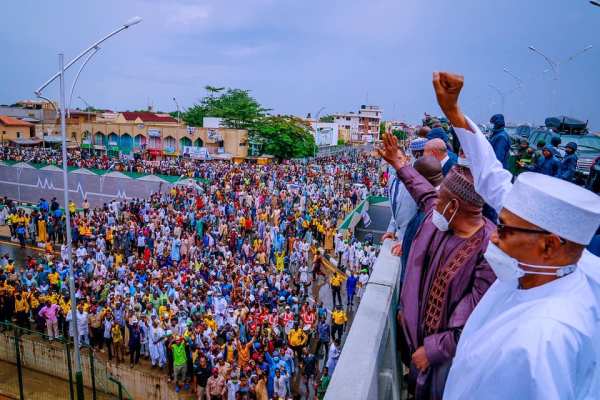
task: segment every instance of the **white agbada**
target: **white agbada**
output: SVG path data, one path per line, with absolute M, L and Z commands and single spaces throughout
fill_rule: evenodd
M 585 250 L 573 273 L 544 285 L 526 290 L 516 290 L 517 283 L 495 282 L 486 293 L 471 315 L 462 333 L 444 391 L 444 399 L 591 399 L 597 397 L 600 373 L 597 366 L 598 350 L 600 279 L 600 260 Z M 455 127 L 463 149 L 471 165 L 476 191 L 498 212 L 503 208 L 512 189 L 511 176 L 497 161 L 489 143 L 474 124 L 468 121 L 475 134 Z
M 590 399 L 594 376 L 597 368 L 593 341 L 596 330 L 596 316 L 598 311 L 592 290 L 582 270 L 577 269 L 571 274 L 538 287 L 526 290 L 516 289 L 517 281 L 510 283 L 496 281 L 487 291 L 469 318 L 461 335 L 444 391 L 444 399 L 452 400 L 483 399 L 525 399 L 529 400 L 566 399 Z

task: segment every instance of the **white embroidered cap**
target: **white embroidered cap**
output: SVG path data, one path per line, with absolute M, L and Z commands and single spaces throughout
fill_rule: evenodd
M 570 241 L 584 245 L 589 244 L 600 224 L 600 197 L 592 192 L 567 181 L 537 173 L 526 172 L 519 175 L 507 197 L 503 207 L 527 221 L 543 229 Z

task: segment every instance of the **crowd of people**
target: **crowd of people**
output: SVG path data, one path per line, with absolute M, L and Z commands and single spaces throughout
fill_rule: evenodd
M 212 168 L 207 163 L 189 158 L 171 157 L 161 160 L 153 160 L 119 155 L 95 154 L 89 150 L 81 149 L 69 149 L 67 163 L 71 167 L 129 172 L 144 174 L 155 174 L 175 176 L 187 176 L 199 178 L 204 178 L 211 173 Z M 62 167 L 62 154 L 60 148 L 48 147 L 6 147 L 1 148 L 0 155 L 0 160 L 52 165 Z
M 64 211 L 56 199 L 42 199 L 30 214 L 18 208 L 7 198 L 0 213 L 0 220 L 9 226 L 15 239 L 46 248 L 38 257 L 29 257 L 25 265 L 17 265 L 7 256 L 0 258 L 0 319 L 26 328 L 44 330 L 50 339 L 73 334 L 75 324 L 79 342 L 107 355 L 110 362 L 127 363 L 134 369 L 143 357 L 148 359 L 152 368 L 164 369 L 177 390 L 192 390 L 199 399 L 270 399 L 314 395 L 322 399 L 340 354 L 342 341 L 353 305 L 357 305 L 378 252 L 372 241 L 358 242 L 350 230 L 343 234 L 336 231 L 339 222 L 369 193 L 381 193 L 382 176 L 379 161 L 366 154 L 321 159 L 307 164 L 292 162 L 263 166 L 210 161 L 195 167 L 182 160 L 178 167 L 208 179 L 195 187 L 176 186 L 143 200 L 114 201 L 98 208 L 70 203 Z M 69 323 L 73 319 L 68 284 L 68 258 L 74 263 L 76 295 L 76 324 Z M 71 214 L 72 254 L 65 247 L 65 212 Z M 330 289 L 334 304 L 320 295 Z

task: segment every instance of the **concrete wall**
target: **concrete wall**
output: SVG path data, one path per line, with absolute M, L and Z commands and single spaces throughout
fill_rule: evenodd
M 392 241 L 387 239 L 383 244 L 357 311 L 330 384 L 326 393 L 325 400 L 351 399 L 356 400 L 373 400 L 380 399 L 399 400 L 401 392 L 400 379 L 401 368 L 396 346 L 396 308 L 399 291 L 399 278 L 401 270 L 399 257 L 392 256 L 390 252 Z
M 97 358 L 95 362 L 96 386 L 98 390 L 114 395 L 118 394 L 118 386 L 107 379 L 109 375 L 121 382 L 126 390 L 134 399 L 156 400 L 167 399 L 179 399 L 172 387 L 168 385 L 166 374 L 147 370 L 143 370 L 138 367 L 132 370 L 126 362 L 117 367 L 113 364 L 107 364 Z M 20 352 L 23 367 L 68 381 L 67 356 L 65 346 L 57 342 L 51 343 L 45 341 L 38 337 L 28 336 L 21 336 L 20 341 Z M 16 363 L 14 339 L 12 333 L 2 332 L 0 336 L 0 360 L 15 364 Z M 82 366 L 85 386 L 91 389 L 90 357 L 86 348 L 82 352 Z M 71 348 L 72 366 L 76 365 L 74 355 Z M 68 393 L 65 393 L 65 398 L 68 398 Z
M 91 172 L 87 173 L 71 172 L 69 176 L 69 197 L 80 207 L 86 195 L 92 207 L 98 207 L 115 199 L 118 201 L 136 198 L 148 198 L 153 192 L 169 190 L 170 186 L 168 183 L 135 179 L 96 175 Z M 62 206 L 63 192 L 62 193 L 63 184 L 62 171 L 38 169 L 29 166 L 21 168 L 17 164 L 13 166 L 0 165 L 0 193 L 14 200 L 37 204 L 42 197 L 48 200 L 55 196 Z

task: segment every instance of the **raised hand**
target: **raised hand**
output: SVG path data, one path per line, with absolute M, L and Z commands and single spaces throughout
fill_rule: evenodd
M 378 154 L 396 170 L 398 170 L 408 163 L 408 159 L 406 156 L 398 147 L 397 138 L 393 135 L 387 132 L 383 137 L 383 142 L 382 146 L 378 147 L 377 150 Z
M 461 128 L 469 129 L 469 126 L 464 116 L 460 110 L 458 102 L 459 96 L 464 84 L 464 77 L 461 75 L 445 72 L 433 72 L 433 83 L 438 103 L 440 107 L 453 126 Z

